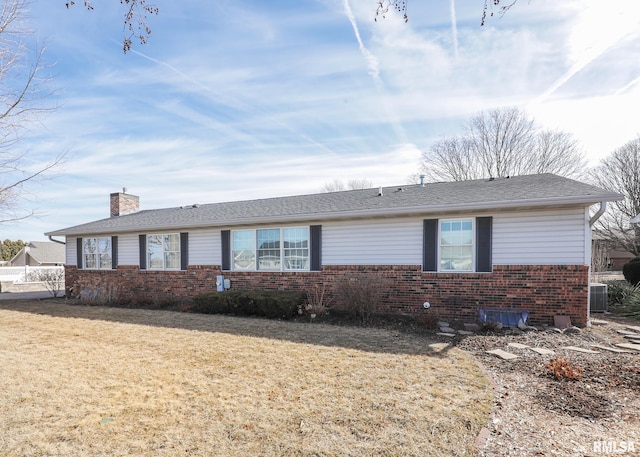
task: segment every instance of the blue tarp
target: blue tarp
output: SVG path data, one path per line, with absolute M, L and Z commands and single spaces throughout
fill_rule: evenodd
M 517 327 L 521 321 L 525 325 L 529 314 L 528 311 L 517 309 L 484 309 L 480 308 L 478 311 L 478 320 L 480 323 L 493 322 L 499 322 L 504 326 L 513 327 Z

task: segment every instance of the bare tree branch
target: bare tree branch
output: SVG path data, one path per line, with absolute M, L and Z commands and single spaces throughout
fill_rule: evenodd
M 148 24 L 148 15 L 159 15 L 159 8 L 145 0 L 120 0 L 120 2 L 125 8 L 123 28 L 123 50 L 125 54 L 130 50 L 134 39 L 139 41 L 141 45 L 146 43 L 151 33 L 151 29 Z M 95 10 L 90 0 L 84 0 L 84 6 L 90 11 Z M 71 0 L 64 3 L 68 9 L 75 4 L 75 0 Z
M 28 39 L 31 33 L 24 25 L 27 13 L 27 2 L 23 0 L 2 0 L 0 11 L 0 223 L 21 220 L 34 215 L 32 210 L 24 208 L 26 184 L 43 178 L 45 174 L 64 160 L 64 153 L 51 161 L 33 165 L 29 160 L 28 154 L 19 147 L 25 131 L 30 123 L 37 122 L 42 114 L 55 109 L 46 102 L 52 93 L 48 88 L 49 78 L 42 73 L 45 68 L 43 61 L 45 46 L 38 46 L 31 52 Z
M 494 177 L 544 173 L 552 173 L 575 178 L 581 177 L 587 168 L 586 161 L 577 141 L 568 133 L 542 130 L 536 125 L 535 121 L 517 108 L 507 108 L 481 112 L 469 120 L 463 135 L 441 139 L 432 145 L 430 149 L 422 154 L 421 172 L 431 181 L 456 181 Z
M 334 192 L 348 190 L 352 190 L 365 189 L 373 187 L 372 182 L 366 179 L 351 179 L 346 183 L 338 179 L 335 179 L 332 181 L 324 184 L 321 188 L 321 192 L 327 192 L 325 193 Z
M 610 156 L 602 160 L 599 166 L 592 171 L 590 175 L 594 183 L 604 188 L 624 195 L 624 200 L 611 203 L 611 209 L 596 222 L 596 231 L 598 236 L 635 255 L 640 255 L 640 225 L 630 225 L 630 220 L 640 213 L 640 136 L 621 147 L 612 152 Z
M 405 22 L 408 22 L 407 6 L 408 0 L 377 0 L 377 6 L 373 21 L 377 21 L 379 17 L 385 19 L 390 11 L 394 11 L 402 15 Z M 497 15 L 501 17 L 513 6 L 517 3 L 518 0 L 510 0 L 506 1 L 500 0 L 484 0 L 481 18 L 481 26 L 484 26 L 488 17 L 494 17 L 494 7 L 497 11 Z

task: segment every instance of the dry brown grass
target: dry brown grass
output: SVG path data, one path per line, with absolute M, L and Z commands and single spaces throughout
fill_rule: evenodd
M 435 352 L 424 337 L 400 334 L 387 330 L 352 328 L 170 312 L 74 306 L 51 300 L 40 302 L 0 302 L 0 456 L 134 456 L 449 456 L 474 454 L 473 442 L 491 410 L 493 394 L 486 378 L 471 359 L 458 350 Z

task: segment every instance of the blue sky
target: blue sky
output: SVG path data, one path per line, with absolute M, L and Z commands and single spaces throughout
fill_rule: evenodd
M 65 150 L 69 159 L 44 181 L 30 186 L 23 202 L 39 216 L 0 227 L 0 239 L 42 240 L 45 232 L 109 216 L 109 194 L 125 187 L 140 198 L 142 209 L 318 192 L 322 185 L 333 180 L 369 179 L 374 186 L 403 184 L 417 170 L 421 152 L 443 136 L 461 133 L 464 121 L 479 110 L 518 105 L 545 127 L 569 131 L 579 139 L 592 164 L 639 134 L 640 77 L 640 2 L 633 0 L 594 1 L 520 0 L 503 18 L 490 18 L 484 27 L 479 27 L 483 0 L 451 0 L 409 1 L 409 23 L 394 14 L 374 23 L 376 0 L 258 1 L 252 0 L 182 1 L 156 0 L 161 15 L 149 18 L 153 33 L 147 45 L 134 44 L 133 51 L 124 56 L 121 47 L 123 10 L 117 0 L 94 2 L 95 11 L 87 12 L 80 1 L 69 11 L 62 0 L 34 0 L 31 4 L 31 25 L 38 38 L 46 41 L 57 110 L 30 127 L 22 144 L 34 169 Z

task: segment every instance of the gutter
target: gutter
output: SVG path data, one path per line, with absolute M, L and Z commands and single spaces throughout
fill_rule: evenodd
M 590 218 L 589 223 L 589 224 L 591 228 L 594 224 L 604 213 L 606 211 L 607 203 L 606 201 L 601 201 L 600 203 L 600 207 L 596 213 Z
M 62 241 L 57 240 L 52 238 L 53 235 L 49 235 L 48 237 L 51 242 L 52 240 L 52 242 L 64 245 L 66 245 L 66 243 Z

